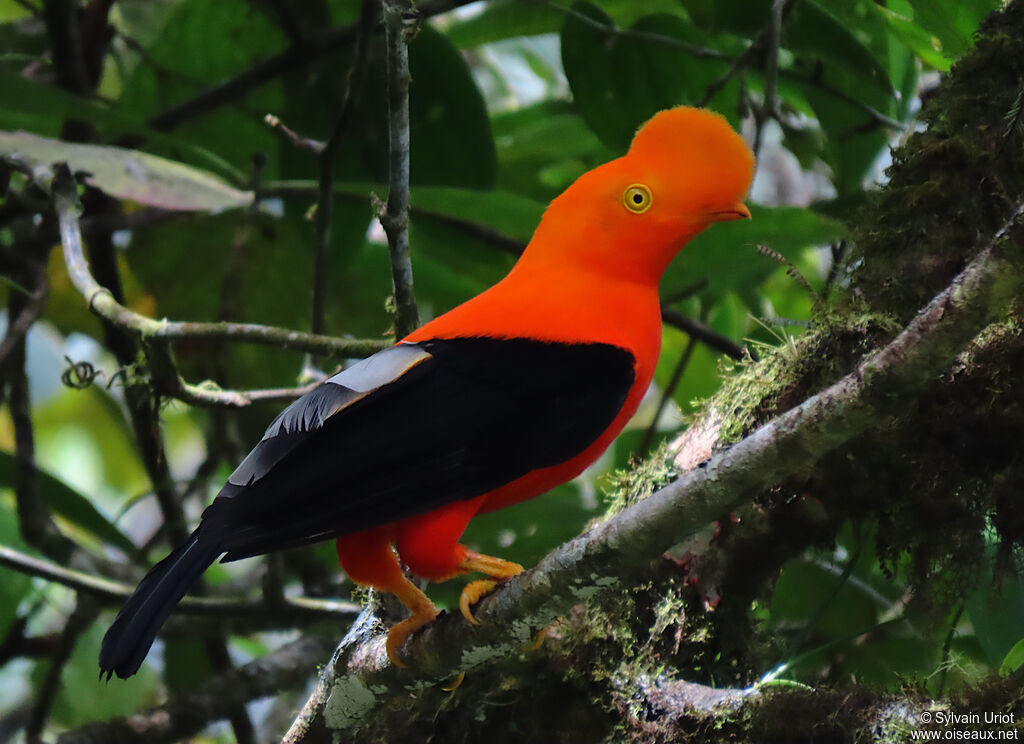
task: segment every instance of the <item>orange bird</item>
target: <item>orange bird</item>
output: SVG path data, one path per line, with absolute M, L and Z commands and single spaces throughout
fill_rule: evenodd
M 397 595 L 412 615 L 390 629 L 385 649 L 394 664 L 406 638 L 439 614 L 427 596 L 403 574 L 400 560 L 417 576 L 438 582 L 472 571 L 489 577 L 466 586 L 459 607 L 472 623 L 471 604 L 496 583 L 524 570 L 518 564 L 472 552 L 458 542 L 472 516 L 532 498 L 578 475 L 607 448 L 636 410 L 653 377 L 662 339 L 658 284 L 667 266 L 685 243 L 714 222 L 750 217 L 742 201 L 752 178 L 754 155 L 720 115 L 682 106 L 657 114 L 638 131 L 627 154 L 583 175 L 551 203 L 530 242 L 509 275 L 487 291 L 421 327 L 399 343 L 336 374 L 286 408 L 228 480 L 188 540 L 148 572 L 105 635 L 99 658 L 102 673 L 126 678 L 137 671 L 162 625 L 181 598 L 215 560 L 229 561 L 336 537 L 340 565 L 355 582 Z

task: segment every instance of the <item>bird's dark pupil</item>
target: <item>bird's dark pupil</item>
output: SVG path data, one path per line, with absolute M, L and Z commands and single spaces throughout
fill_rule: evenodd
M 634 203 L 638 205 L 642 203 L 643 202 L 643 198 L 642 194 L 638 193 L 634 193 L 633 199 Z

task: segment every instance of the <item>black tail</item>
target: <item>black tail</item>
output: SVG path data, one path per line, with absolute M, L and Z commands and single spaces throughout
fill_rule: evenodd
M 151 569 L 142 580 L 121 610 L 103 638 L 99 658 L 101 676 L 106 675 L 108 679 L 114 674 L 123 679 L 136 673 L 147 654 L 159 630 L 178 603 L 204 572 L 224 551 L 216 546 L 206 544 L 199 539 L 197 530 L 189 539 Z

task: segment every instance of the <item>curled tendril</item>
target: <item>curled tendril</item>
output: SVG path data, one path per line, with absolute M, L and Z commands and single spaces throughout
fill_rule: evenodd
M 92 385 L 96 377 L 103 374 L 102 371 L 96 369 L 90 362 L 84 361 L 75 362 L 65 355 L 64 359 L 69 364 L 68 368 L 64 370 L 61 376 L 61 380 L 64 385 L 71 388 L 79 390 L 84 389 Z

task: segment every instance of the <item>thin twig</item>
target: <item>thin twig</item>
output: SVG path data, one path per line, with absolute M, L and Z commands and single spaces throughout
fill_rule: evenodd
M 280 118 L 275 115 L 267 113 L 264 117 L 264 123 L 273 131 L 279 134 L 287 143 L 300 150 L 306 151 L 318 156 L 323 152 L 325 145 L 323 142 L 301 135 L 296 132 L 283 123 Z
M 705 323 L 689 317 L 673 308 L 662 305 L 662 318 L 665 323 L 678 329 L 712 349 L 738 361 L 748 357 L 757 362 L 757 354 L 744 346 L 719 333 Z
M 49 288 L 48 278 L 43 267 L 36 262 L 30 261 L 28 268 L 33 275 L 31 283 L 33 287 L 25 302 L 17 302 L 22 306 L 16 316 L 8 314 L 8 318 L 14 318 L 7 325 L 2 342 L 0 342 L 0 369 L 4 367 L 5 361 L 14 349 L 15 345 L 24 341 L 26 335 L 31 327 L 40 316 L 45 306 Z
M 185 596 L 177 606 L 176 613 L 187 615 L 211 616 L 215 617 L 280 618 L 286 623 L 298 620 L 314 620 L 350 618 L 361 611 L 360 606 L 350 602 L 300 597 L 284 597 L 280 604 L 268 605 L 261 601 L 243 599 Z M 6 546 L 0 545 L 0 565 L 26 575 L 33 576 L 57 583 L 84 594 L 94 597 L 106 605 L 115 606 L 122 604 L 134 591 L 134 586 L 70 569 L 51 561 L 31 556 Z
M 418 326 L 418 313 L 414 296 L 412 268 L 408 243 L 410 162 L 409 87 L 411 76 L 409 70 L 408 43 L 419 27 L 420 17 L 413 12 L 410 0 L 381 0 L 386 37 L 389 146 L 389 192 L 385 209 L 378 209 L 379 218 L 388 238 L 394 293 L 394 310 L 396 338 L 401 339 Z
M 329 715 L 336 736 L 350 735 L 373 712 L 429 684 L 501 659 L 530 642 L 534 632 L 570 610 L 583 596 L 596 601 L 609 593 L 620 592 L 634 580 L 649 575 L 649 560 L 749 499 L 752 494 L 804 468 L 912 402 L 916 392 L 946 369 L 956 354 L 998 314 L 1024 281 L 1024 236 L 1010 233 L 1010 228 L 1024 223 L 1024 206 L 986 248 L 885 347 L 861 362 L 852 372 L 650 496 L 552 552 L 529 571 L 509 581 L 479 603 L 474 612 L 481 625 L 469 626 L 457 613 L 441 617 L 411 639 L 404 653 L 416 661 L 414 676 L 387 663 L 383 637 L 338 651 L 313 695 L 319 709 L 302 713 L 306 720 L 321 722 Z M 309 741 L 317 732 L 307 725 L 307 734 L 290 742 Z M 336 710 L 331 690 L 339 692 Z

